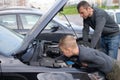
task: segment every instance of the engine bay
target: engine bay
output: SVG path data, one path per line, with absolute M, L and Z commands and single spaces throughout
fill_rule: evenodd
M 24 55 L 22 55 L 22 58 L 19 58 L 22 62 L 28 65 L 35 66 L 45 67 L 50 68 L 75 68 L 81 71 L 82 72 L 87 72 L 89 76 L 89 77 L 93 78 L 94 74 L 96 75 L 95 76 L 99 78 L 98 80 L 105 80 L 104 77 L 104 75 L 99 74 L 97 70 L 95 69 L 93 69 L 82 67 L 81 63 L 79 61 L 77 56 L 73 56 L 69 58 L 64 56 L 58 47 L 58 43 L 50 41 L 46 41 L 45 40 L 41 41 L 34 41 L 29 47 Z M 95 79 L 90 79 L 93 80 Z M 97 73 L 97 76 L 96 74 Z
M 77 66 L 75 65 L 80 66 L 80 62 L 79 64 L 77 60 L 79 59 L 75 56 L 74 56 L 70 58 L 64 56 L 58 47 L 58 43 L 55 42 L 42 40 L 43 41 L 34 41 L 29 47 L 24 55 L 22 55 L 22 57 L 20 59 L 23 63 L 34 66 L 50 67 L 51 68 L 61 68 L 72 67 L 75 66 L 73 67 Z

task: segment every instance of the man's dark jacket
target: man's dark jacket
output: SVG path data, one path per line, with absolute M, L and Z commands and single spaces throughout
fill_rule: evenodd
M 93 8 L 94 11 L 92 16 L 87 18 L 88 19 L 84 19 L 83 21 L 84 25 L 83 32 L 83 41 L 87 42 L 88 40 L 89 28 L 90 26 L 93 30 L 94 28 L 94 34 L 92 36 L 91 43 L 91 47 L 94 48 L 95 48 L 96 45 L 101 36 L 114 36 L 119 34 L 119 26 L 117 24 L 111 17 L 108 13 L 101 9 L 97 8 Z

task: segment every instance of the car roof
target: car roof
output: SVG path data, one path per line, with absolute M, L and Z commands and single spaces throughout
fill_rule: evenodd
M 111 12 L 115 13 L 120 12 L 120 9 L 107 9 L 104 11 Z
M 39 9 L 26 7 L 9 7 L 7 8 L 0 8 L 0 14 L 4 14 L 13 13 L 28 13 L 39 14 L 43 14 L 43 12 Z

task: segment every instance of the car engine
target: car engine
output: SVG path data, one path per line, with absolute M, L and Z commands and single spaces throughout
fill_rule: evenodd
M 92 79 L 90 80 L 96 80 L 93 78 L 98 77 L 99 79 L 97 80 L 105 80 L 103 75 L 101 75 L 103 76 L 99 75 L 97 71 L 93 69 L 89 69 L 83 68 L 78 60 L 78 58 L 79 57 L 75 56 L 68 58 L 61 54 L 63 53 L 60 51 L 58 47 L 58 43 L 49 41 L 45 41 L 43 40 L 44 41 L 39 42 L 41 41 L 36 41 L 31 44 L 26 52 L 26 54 L 22 55 L 22 57 L 21 61 L 26 64 L 33 66 L 38 66 L 52 68 L 75 68 L 79 69 L 84 72 L 87 72 L 88 73 L 90 78 Z M 96 74 L 97 72 L 97 76 Z

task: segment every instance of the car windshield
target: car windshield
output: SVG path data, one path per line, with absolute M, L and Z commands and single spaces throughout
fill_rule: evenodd
M 20 48 L 21 45 L 24 37 L 21 35 L 13 31 L 6 28 L 5 27 L 5 26 L 0 25 L 0 54 L 7 56 L 9 56 L 13 54 L 14 54 L 15 51 Z
M 120 24 L 120 13 L 116 13 L 116 18 L 117 24 Z

